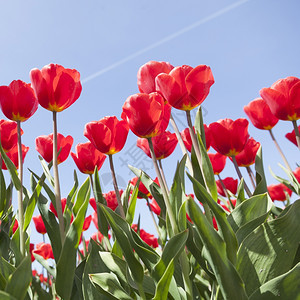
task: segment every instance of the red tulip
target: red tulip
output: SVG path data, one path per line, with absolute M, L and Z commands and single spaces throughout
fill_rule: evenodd
M 225 187 L 228 190 L 233 194 L 235 195 L 237 193 L 238 181 L 237 179 L 233 179 L 232 177 L 227 177 L 222 180 Z M 226 195 L 221 183 L 220 180 L 218 180 L 216 181 L 217 187 L 217 191 L 220 195 L 225 197 Z
M 83 225 L 83 227 L 82 231 L 84 231 L 88 230 L 89 227 L 92 220 L 92 216 L 90 214 L 89 216 L 85 218 Z
M 12 228 L 12 230 L 13 234 L 14 234 L 16 230 L 17 230 L 19 226 L 18 221 L 19 220 L 15 219 L 14 224 Z
M 97 229 L 99 229 L 98 226 L 98 220 L 97 211 L 96 210 L 93 212 L 92 221 Z
M 256 154 L 260 146 L 260 143 L 256 141 L 252 138 L 250 138 L 247 142 L 242 152 L 235 156 L 238 166 L 245 167 L 249 166 L 255 163 L 255 160 Z
M 145 186 L 142 182 L 141 180 L 138 187 L 139 192 L 140 192 L 148 197 L 152 196 L 151 195 L 147 188 Z M 131 179 L 130 183 L 134 186 L 136 186 L 137 182 L 139 178 L 137 177 L 135 177 Z M 139 195 L 138 194 L 138 198 L 144 198 Z
M 217 175 L 221 173 L 225 166 L 226 162 L 226 158 L 228 157 L 218 153 L 212 154 L 214 153 L 208 153 L 208 155 L 212 165 L 214 174 Z
M 146 243 L 150 246 L 157 249 L 158 245 L 159 247 L 157 237 L 156 239 L 154 235 L 148 233 L 142 229 L 140 229 L 139 232 L 140 238 Z M 132 227 L 132 228 L 136 233 L 138 230 L 137 224 L 133 224 Z
M 246 106 L 244 106 L 244 110 L 247 115 L 254 126 L 259 129 L 265 130 L 269 130 L 273 128 L 278 122 L 278 118 L 273 115 L 267 103 L 261 98 L 256 98 L 256 99 L 252 101 Z
M 190 134 L 189 128 L 186 128 L 180 133 L 186 148 L 189 152 L 191 152 L 192 146 L 192 142 Z M 204 124 L 203 123 L 204 127 L 205 135 L 206 146 L 206 150 L 208 150 L 210 148 L 212 136 L 208 126 Z M 194 131 L 195 133 L 195 128 Z
M 150 61 L 148 62 L 142 66 L 140 68 L 137 75 L 137 82 L 139 90 L 141 93 L 145 93 L 150 94 L 148 93 L 156 92 L 155 79 L 156 76 L 161 73 L 166 73 L 168 74 L 174 67 L 170 64 L 167 62 Z
M 13 163 L 17 169 L 19 168 L 18 153 L 18 146 L 16 145 L 12 148 L 6 153 L 7 155 Z M 27 147 L 22 144 L 22 161 L 24 162 L 25 157 L 29 149 L 29 147 Z M 3 170 L 7 170 L 7 168 L 3 160 L 2 161 L 2 168 Z
M 31 262 L 35 261 L 35 257 L 33 256 L 34 244 L 32 243 L 30 243 L 29 252 L 31 256 Z M 35 276 L 33 272 L 36 270 L 34 270 L 32 271 L 33 275 L 34 276 Z
M 299 99 L 300 95 L 300 79 L 296 77 L 288 77 L 284 79 L 280 79 L 273 84 L 270 88 L 264 88 L 260 90 L 260 95 L 266 102 L 270 108 L 271 112 L 280 120 L 289 120 L 291 121 L 300 119 L 300 103 Z
M 81 93 L 82 87 L 80 81 L 80 76 L 79 72 L 74 69 L 65 69 L 63 66 L 55 64 L 51 64 L 44 66 L 41 70 L 37 69 L 32 69 L 30 73 L 30 77 L 32 84 L 37 96 L 39 104 L 46 109 L 51 111 L 60 112 L 64 110 L 74 103 L 79 97 Z
M 294 175 L 299 183 L 300 183 L 300 167 L 299 167 L 297 168 L 293 171 L 293 173 Z
M 160 207 L 156 201 L 155 199 L 152 199 L 151 203 L 149 203 L 149 205 L 151 209 L 155 214 L 159 216 L 161 212 L 161 208 Z
M 102 195 L 106 199 L 107 205 L 110 209 L 115 210 L 118 206 L 117 198 L 116 195 L 115 191 L 111 191 Z M 123 194 L 123 190 L 119 190 L 120 196 Z
M 295 130 L 294 130 L 291 132 L 286 134 L 285 137 L 291 142 L 297 146 L 296 136 L 295 134 Z M 300 124 L 298 127 L 298 130 L 300 130 Z
M 221 154 L 228 156 L 235 156 L 243 150 L 246 143 L 249 137 L 248 130 L 248 126 L 249 122 L 244 118 L 240 118 L 234 121 L 230 119 L 223 119 L 216 122 L 210 124 L 209 127 L 212 137 L 211 145 L 215 150 Z
M 39 216 L 35 216 L 32 218 L 34 222 L 37 232 L 41 233 L 42 234 L 46 234 L 47 232 L 47 230 L 46 229 L 42 218 L 41 215 L 37 215 Z
M 172 154 L 176 147 L 178 141 L 175 133 L 172 133 L 168 131 L 166 131 L 159 135 L 152 138 L 152 139 L 155 155 L 158 160 L 166 158 Z M 151 158 L 151 154 L 150 152 L 148 140 L 144 138 L 138 138 L 137 141 L 137 146 L 144 151 L 147 156 Z
M 38 107 L 38 102 L 35 95 L 34 91 L 31 87 L 31 85 L 24 82 L 20 80 L 13 80 L 9 86 L 0 86 L 0 105 L 3 112 L 5 116 L 9 119 L 13 121 L 20 121 L 22 122 L 28 119 L 34 114 Z
M 163 97 L 157 93 L 152 93 L 148 94 L 143 93 L 139 94 L 136 94 L 128 97 L 123 106 L 122 118 L 127 121 L 129 127 L 133 133 L 139 137 L 145 138 L 152 137 L 159 135 L 165 131 L 168 125 L 170 117 L 171 109 L 169 105 L 164 103 Z
M 62 212 L 64 213 L 65 208 L 67 200 L 66 198 L 62 198 L 61 200 Z M 56 217 L 58 217 L 56 209 L 55 209 L 53 204 L 52 203 L 51 201 L 50 206 L 49 208 L 51 212 L 53 212 Z
M 0 120 L 0 130 L 1 134 L 0 136 L 1 140 L 1 144 L 3 148 L 4 151 L 7 152 L 16 145 L 18 140 L 17 131 L 17 123 L 13 121 L 4 120 Z M 23 134 L 23 130 L 21 130 L 21 134 Z
M 281 183 L 277 184 L 274 184 L 267 186 L 268 192 L 272 200 L 273 201 L 277 200 L 278 201 L 283 201 L 287 200 L 286 192 L 290 197 L 292 193 L 292 191 L 283 184 Z
M 49 163 L 52 161 L 53 157 L 53 134 L 51 134 L 47 136 L 45 135 L 37 137 L 35 141 L 36 143 L 36 149 L 44 159 L 45 161 Z M 65 137 L 62 134 L 58 133 L 57 136 L 57 151 L 60 152 L 57 159 L 58 163 L 59 164 L 63 162 L 68 158 L 73 142 L 73 138 L 69 135 Z
M 157 76 L 155 80 L 156 84 L 156 90 L 161 93 L 168 102 L 172 106 L 178 109 L 186 111 L 191 110 L 201 104 L 209 94 L 210 88 L 213 84 L 214 80 L 210 67 L 204 65 L 200 65 L 194 68 L 186 65 L 182 65 L 184 66 L 177 67 L 172 70 L 167 74 L 162 73 Z
M 99 151 L 93 146 L 91 142 L 86 142 L 88 143 L 81 144 L 81 143 L 76 146 L 76 154 L 72 152 L 71 151 L 71 155 L 75 163 L 80 171 L 85 174 L 93 174 L 96 166 L 97 166 L 98 171 L 100 169 L 104 162 L 106 158 L 106 156 Z
M 50 258 L 54 259 L 54 258 L 51 245 L 46 243 L 41 242 L 36 245 L 36 249 L 32 252 L 35 253 L 41 256 L 46 260 Z
M 102 235 L 100 231 L 99 231 L 96 233 L 92 234 L 91 239 L 92 239 L 97 242 L 101 243 L 102 240 L 104 236 Z
M 91 122 L 85 125 L 84 136 L 87 137 L 96 148 L 96 149 L 105 154 L 109 155 L 117 153 L 122 150 L 125 144 L 129 130 L 127 124 L 124 120 L 119 121 L 114 115 L 110 117 L 106 117 L 98 121 Z

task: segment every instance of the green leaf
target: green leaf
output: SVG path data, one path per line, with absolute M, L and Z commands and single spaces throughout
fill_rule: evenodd
M 10 276 L 6 286 L 5 291 L 6 292 L 17 299 L 20 300 L 24 299 L 26 295 L 32 279 L 31 272 L 31 260 L 30 255 L 24 258 L 20 264 L 16 269 Z M 29 276 L 27 275 L 30 274 Z
M 293 269 L 284 274 L 273 279 L 269 281 L 264 284 L 250 296 L 249 300 L 269 300 L 281 298 L 284 299 L 289 299 L 300 300 L 300 280 L 299 282 L 300 274 L 300 264 L 297 264 Z
M 3 174 L 2 168 L 0 168 L 0 216 L 5 212 L 4 210 L 6 206 L 6 187 L 5 180 Z
M 113 297 L 112 299 L 120 300 L 118 299 L 127 300 L 132 300 L 132 297 L 128 295 L 122 287 L 115 274 L 109 273 L 101 273 L 97 274 L 90 274 L 90 280 L 97 286 L 101 287 L 100 291 L 104 290 L 108 294 Z
M 298 249 L 300 238 L 300 200 L 297 200 L 288 210 L 284 215 L 261 225 L 245 238 L 240 247 L 238 253 L 237 264 L 237 268 L 244 282 L 247 282 L 246 289 L 248 295 L 252 294 L 255 290 L 268 281 L 288 271 L 293 267 L 294 259 Z
M 212 197 L 207 191 L 196 179 L 192 177 L 188 173 L 188 176 L 192 182 L 197 199 L 203 203 L 207 204 L 213 213 L 216 219 L 218 225 L 219 231 L 225 242 L 226 246 L 227 255 L 230 261 L 235 265 L 236 258 L 236 254 L 238 247 L 237 240 L 232 228 L 227 220 L 225 211 L 216 203 Z
M 39 155 L 38 157 L 42 166 L 44 173 L 44 174 L 48 180 L 52 187 L 54 187 L 55 186 L 54 179 L 51 174 L 50 169 L 51 165 L 52 167 L 52 161 L 48 166 L 45 160 Z
M 246 292 L 245 294 L 244 284 L 235 268 L 232 264 L 227 257 L 226 246 L 224 242 L 220 236 L 209 223 L 207 219 L 202 212 L 197 204 L 193 200 L 189 199 L 187 202 L 187 208 L 189 215 L 193 221 L 203 244 L 207 250 L 205 254 L 207 260 L 215 275 L 224 299 L 247 299 Z
M 47 261 L 48 260 L 46 260 L 41 256 L 33 252 L 33 256 L 35 257 L 36 261 L 40 263 L 47 271 L 48 273 L 52 275 L 55 280 L 56 277 L 56 270 L 50 267 Z
M 136 204 L 137 200 L 138 192 L 138 186 L 139 182 L 138 180 L 137 184 L 134 189 L 130 198 L 129 206 L 128 209 L 126 213 L 126 221 L 131 225 L 132 225 L 135 213 Z
M 20 190 L 21 186 L 21 182 L 18 176 L 18 172 L 14 164 L 13 163 L 6 154 L 3 149 L 0 142 L 0 151 L 3 161 L 4 161 L 7 168 L 10 174 L 11 178 L 12 181 L 14 185 L 17 190 Z
M 18 299 L 3 291 L 0 291 L 0 299 L 5 300 L 18 300 Z
M 261 145 L 257 152 L 255 160 L 256 179 L 256 186 L 253 196 L 256 195 L 262 194 L 268 192 L 267 189 L 267 185 L 264 170 L 262 158 L 262 148 Z
M 59 260 L 57 264 L 57 271 L 56 290 L 59 295 L 65 300 L 70 299 L 72 291 L 74 275 L 76 267 L 76 258 L 77 250 L 81 235 L 86 212 L 88 206 L 90 195 L 90 185 L 88 177 L 81 187 L 78 193 L 77 199 L 75 207 L 78 201 L 81 204 L 80 208 L 78 204 L 77 214 L 68 231 L 64 242 Z
M 238 187 L 237 192 L 236 207 L 245 200 L 245 196 L 244 183 L 244 179 L 242 178 L 239 183 Z
M 131 245 L 129 239 L 128 232 L 125 232 L 122 228 L 122 226 L 129 227 L 129 224 L 124 221 L 121 217 L 108 208 L 101 204 L 101 209 L 102 209 L 111 227 L 122 250 L 128 265 L 131 271 L 134 280 L 141 284 L 142 284 L 143 280 L 144 271 L 142 266 L 135 256 Z
M 78 212 L 81 208 L 84 203 L 85 203 L 87 195 L 90 195 L 90 182 L 89 178 L 87 178 L 79 190 L 77 195 L 77 199 L 75 204 L 73 208 L 73 212 L 76 217 L 78 213 Z

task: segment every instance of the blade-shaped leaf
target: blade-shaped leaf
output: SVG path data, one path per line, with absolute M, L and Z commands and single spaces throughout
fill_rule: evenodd
M 267 185 L 264 170 L 262 158 L 262 148 L 261 145 L 257 152 L 255 159 L 256 180 L 256 186 L 253 196 L 255 195 L 262 194 L 267 192 Z

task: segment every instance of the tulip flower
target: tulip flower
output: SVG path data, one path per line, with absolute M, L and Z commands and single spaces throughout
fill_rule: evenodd
M 254 126 L 259 129 L 265 130 L 269 130 L 273 128 L 278 122 L 278 118 L 273 115 L 267 103 L 261 98 L 256 98 L 255 100 L 251 101 L 248 105 L 244 106 L 244 110 L 247 115 Z
M 148 62 L 142 66 L 140 68 L 137 75 L 137 82 L 139 90 L 141 93 L 145 93 L 150 94 L 148 93 L 156 92 L 155 79 L 155 77 L 161 73 L 165 73 L 168 74 L 174 67 L 170 64 L 167 62 L 150 61 Z
M 225 167 L 226 161 L 227 156 L 225 156 L 221 154 L 217 153 L 213 154 L 214 153 L 208 153 L 208 155 L 212 165 L 214 174 L 217 175 L 219 175 Z
M 52 203 L 51 201 L 49 208 L 51 212 L 53 212 L 56 217 L 58 217 L 58 215 L 56 209 L 55 209 L 53 204 Z M 67 200 L 66 198 L 62 198 L 61 200 L 61 204 L 62 212 L 64 212 Z M 72 217 L 73 219 L 73 216 Z
M 153 137 L 152 140 L 153 145 L 156 158 L 158 160 L 166 158 L 172 154 L 176 147 L 178 141 L 175 133 L 172 133 L 168 131 L 165 131 L 160 135 Z M 138 138 L 137 141 L 137 146 L 144 151 L 147 156 L 151 158 L 151 154 L 150 152 L 148 140 L 144 138 Z
M 35 261 L 35 257 L 33 256 L 34 244 L 32 243 L 30 243 L 29 250 L 29 252 L 31 256 L 31 262 Z M 32 271 L 33 276 L 35 276 L 34 273 L 35 270 Z
M 104 236 L 102 235 L 100 231 L 98 231 L 98 232 L 91 235 L 91 239 L 92 239 L 97 242 L 101 243 L 101 240 L 102 242 Z
M 225 187 L 228 190 L 233 194 L 235 195 L 237 193 L 238 181 L 237 179 L 233 179 L 232 177 L 227 177 L 222 180 Z M 226 196 L 225 192 L 220 181 L 221 180 L 217 180 L 216 182 L 217 186 L 217 190 L 218 194 L 219 194 L 224 197 Z
M 0 120 L 0 130 L 1 134 L 0 136 L 1 140 L 1 144 L 4 151 L 7 152 L 17 144 L 18 140 L 17 127 L 17 123 L 13 121 L 4 120 Z M 23 134 L 23 130 L 22 129 L 21 134 Z
M 161 208 L 160 207 L 156 201 L 157 200 L 153 199 L 152 200 L 149 204 L 149 205 L 151 209 L 151 211 L 152 211 L 157 215 L 159 216 L 161 212 Z
M 186 128 L 181 132 L 181 136 L 183 140 L 185 146 L 188 151 L 191 152 L 192 146 L 192 141 L 190 133 L 189 128 Z M 210 148 L 211 142 L 212 137 L 208 126 L 206 124 L 202 124 L 204 125 L 205 136 L 206 148 L 207 151 Z M 193 126 L 194 131 L 195 133 L 195 130 Z
M 83 227 L 82 231 L 84 231 L 88 230 L 89 227 L 92 220 L 92 216 L 90 215 L 84 219 Z
M 18 147 L 16 144 L 14 147 L 9 150 L 6 154 L 13 163 L 17 169 L 19 168 L 18 151 Z M 30 148 L 23 145 L 22 146 L 22 162 L 23 164 L 26 155 L 29 149 Z M 7 166 L 5 164 L 3 160 L 2 161 L 2 168 L 3 170 L 7 170 Z
M 5 116 L 9 119 L 13 121 L 18 121 L 22 122 L 27 120 L 34 114 L 38 107 L 38 102 L 35 95 L 34 91 L 31 87 L 31 85 L 24 82 L 20 80 L 13 80 L 9 86 L 0 86 L 0 105 L 3 112 Z
M 54 64 L 45 65 L 41 70 L 37 69 L 32 69 L 30 72 L 30 77 L 32 84 L 32 86 L 36 93 L 38 100 L 39 104 L 46 109 L 51 111 L 60 112 L 64 110 L 74 103 L 79 97 L 81 93 L 82 87 L 80 81 L 80 75 L 78 71 L 74 69 L 67 69 L 60 65 Z
M 293 173 L 294 175 L 299 183 L 300 183 L 300 167 L 299 167 L 297 168 L 293 171 Z
M 101 168 L 106 158 L 106 156 L 98 150 L 95 148 L 91 142 L 86 142 L 88 143 L 81 144 L 81 143 L 76 146 L 76 154 L 72 152 L 71 151 L 71 155 L 75 163 L 80 171 L 85 174 L 93 174 L 96 166 L 98 170 Z
M 45 161 L 49 163 L 52 161 L 53 157 L 53 134 L 51 134 L 47 136 L 45 135 L 37 137 L 35 141 L 36 143 L 36 149 L 45 160 Z M 60 149 L 60 152 L 57 160 L 58 164 L 59 164 L 65 161 L 68 157 L 73 143 L 73 139 L 70 135 L 65 137 L 62 134 L 58 133 L 57 138 L 58 138 L 57 149 L 58 153 Z
M 286 134 L 285 137 L 291 142 L 297 146 L 297 144 L 295 130 L 294 130 L 291 132 Z M 300 130 L 300 124 L 298 127 L 298 130 Z
M 287 195 L 291 196 L 292 192 L 292 191 L 283 184 L 281 183 L 277 184 L 272 184 L 267 187 L 268 191 L 269 194 L 272 200 L 273 201 L 277 200 L 278 201 L 283 201 L 287 200 Z
M 20 226 L 18 225 L 18 221 L 19 220 L 15 219 L 14 224 L 12 228 L 13 235 L 18 228 Z
M 245 167 L 247 167 L 255 163 L 255 160 L 256 154 L 260 146 L 260 143 L 256 141 L 252 138 L 250 138 L 247 142 L 242 152 L 235 156 L 238 166 Z
M 115 191 L 111 191 L 107 193 L 102 194 L 105 199 L 107 203 L 107 205 L 110 209 L 114 210 L 118 207 L 118 203 L 117 198 Z M 119 192 L 120 198 L 123 193 L 123 190 L 120 190 Z
M 35 227 L 37 231 L 38 232 L 44 235 L 45 233 L 46 235 L 47 231 L 46 229 L 42 218 L 41 215 L 37 215 L 39 216 L 35 216 L 32 218 L 34 222 L 35 226 Z
M 50 258 L 54 259 L 52 248 L 50 244 L 45 243 L 41 242 L 36 245 L 36 249 L 32 251 L 34 252 L 33 253 L 37 254 L 41 256 L 46 260 Z
M 168 104 L 165 104 L 162 96 L 157 93 L 149 93 L 151 94 L 140 93 L 128 97 L 123 106 L 122 118 L 127 121 L 129 127 L 133 133 L 139 137 L 143 138 L 147 138 L 152 137 L 159 135 L 165 131 L 168 125 L 170 116 L 171 108 Z
M 260 90 L 260 95 L 266 102 L 270 108 L 272 114 L 276 116 L 279 120 L 288 120 L 292 121 L 300 119 L 300 103 L 299 99 L 300 87 L 300 79 L 296 77 L 288 77 L 284 79 L 280 79 L 273 84 L 270 88 L 264 88 Z
M 106 117 L 98 121 L 91 122 L 85 125 L 84 136 L 88 138 L 95 147 L 96 149 L 105 154 L 109 155 L 117 153 L 122 150 L 125 144 L 129 130 L 127 124 L 124 120 L 119 121 L 114 115 L 110 117 Z
M 141 239 L 150 246 L 157 249 L 158 245 L 159 247 L 157 238 L 155 238 L 155 236 L 146 232 L 145 230 L 141 229 L 139 229 L 139 234 Z M 138 228 L 137 224 L 133 224 L 132 227 L 132 229 L 136 232 L 138 232 Z
M 90 198 L 89 202 L 92 207 L 95 211 L 97 211 L 97 207 L 95 198 Z
M 248 140 L 249 136 L 248 131 L 248 126 L 249 122 L 243 118 L 241 118 L 234 121 L 230 119 L 224 119 L 210 124 L 209 127 L 212 137 L 211 145 L 217 152 L 226 156 L 235 156 L 243 150 L 245 145 Z
M 143 196 L 148 196 L 146 197 L 150 197 L 151 195 L 147 188 L 145 186 L 142 182 L 141 180 L 138 187 L 139 193 L 142 193 L 143 197 L 142 195 L 138 195 L 138 198 L 144 198 Z M 139 178 L 137 177 L 135 177 L 131 179 L 130 183 L 134 186 L 136 186 L 137 182 Z
M 198 106 L 205 100 L 209 93 L 210 89 L 214 82 L 214 79 L 210 67 L 204 65 L 200 65 L 194 68 L 186 65 L 182 65 L 184 66 L 176 67 L 171 70 L 169 74 L 162 73 L 157 76 L 155 80 L 156 84 L 156 90 L 161 93 L 171 106 L 184 111 L 189 111 Z

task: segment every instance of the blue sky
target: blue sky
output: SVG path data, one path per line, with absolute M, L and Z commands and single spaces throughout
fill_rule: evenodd
M 111 115 L 120 117 L 122 105 L 128 96 L 137 92 L 136 75 L 140 66 L 150 60 L 168 61 L 175 66 L 186 64 L 194 67 L 200 64 L 205 64 L 211 66 L 215 79 L 210 94 L 203 104 L 206 112 L 204 119 L 207 124 L 223 118 L 233 118 L 246 117 L 242 107 L 258 96 L 261 88 L 269 86 L 278 79 L 290 76 L 299 76 L 299 55 L 300 51 L 299 32 L 300 24 L 299 13 L 300 5 L 298 0 L 201 1 L 144 0 L 118 1 L 35 1 L 6 1 L 1 3 L 0 18 L 1 45 L 0 52 L 0 85 L 8 85 L 13 79 L 20 79 L 29 82 L 29 71 L 34 67 L 40 68 L 49 63 L 57 63 L 69 68 L 76 68 L 84 81 L 82 94 L 78 101 L 65 111 L 58 114 L 58 127 L 61 134 L 74 136 L 73 152 L 76 144 L 88 141 L 83 135 L 84 124 Z M 52 114 L 40 107 L 34 116 L 23 124 L 23 143 L 31 148 L 25 160 L 25 169 L 29 167 L 38 173 L 42 173 L 35 149 L 34 137 L 52 133 Z M 133 177 L 121 159 L 137 167 L 147 166 L 149 174 L 154 177 L 154 170 L 151 166 L 151 162 L 137 150 L 133 153 L 136 138 L 131 132 L 124 148 L 119 154 L 113 155 L 121 186 Z M 278 175 L 285 176 L 276 163 L 282 163 L 268 134 L 255 128 L 250 123 L 249 134 L 262 143 L 267 174 L 269 165 Z M 299 159 L 299 153 L 296 147 L 284 138 L 284 134 L 292 130 L 292 123 L 280 121 L 273 130 L 294 169 Z M 73 171 L 76 167 L 70 156 L 67 161 L 59 166 L 62 184 L 62 195 L 66 196 L 72 185 Z M 169 184 L 173 176 L 176 161 L 182 156 L 178 146 L 173 156 L 164 161 Z M 104 192 L 112 190 L 107 160 L 100 173 Z M 140 203 L 139 210 L 143 212 L 142 225 L 151 231 L 152 225 L 144 204 Z M 222 177 L 230 176 L 236 177 L 229 160 Z M 175 112 L 182 130 L 185 122 L 184 113 Z M 25 170 L 25 183 L 29 187 L 29 172 Z M 268 183 L 275 183 L 274 179 L 268 174 Z M 86 177 L 78 173 L 81 183 Z

